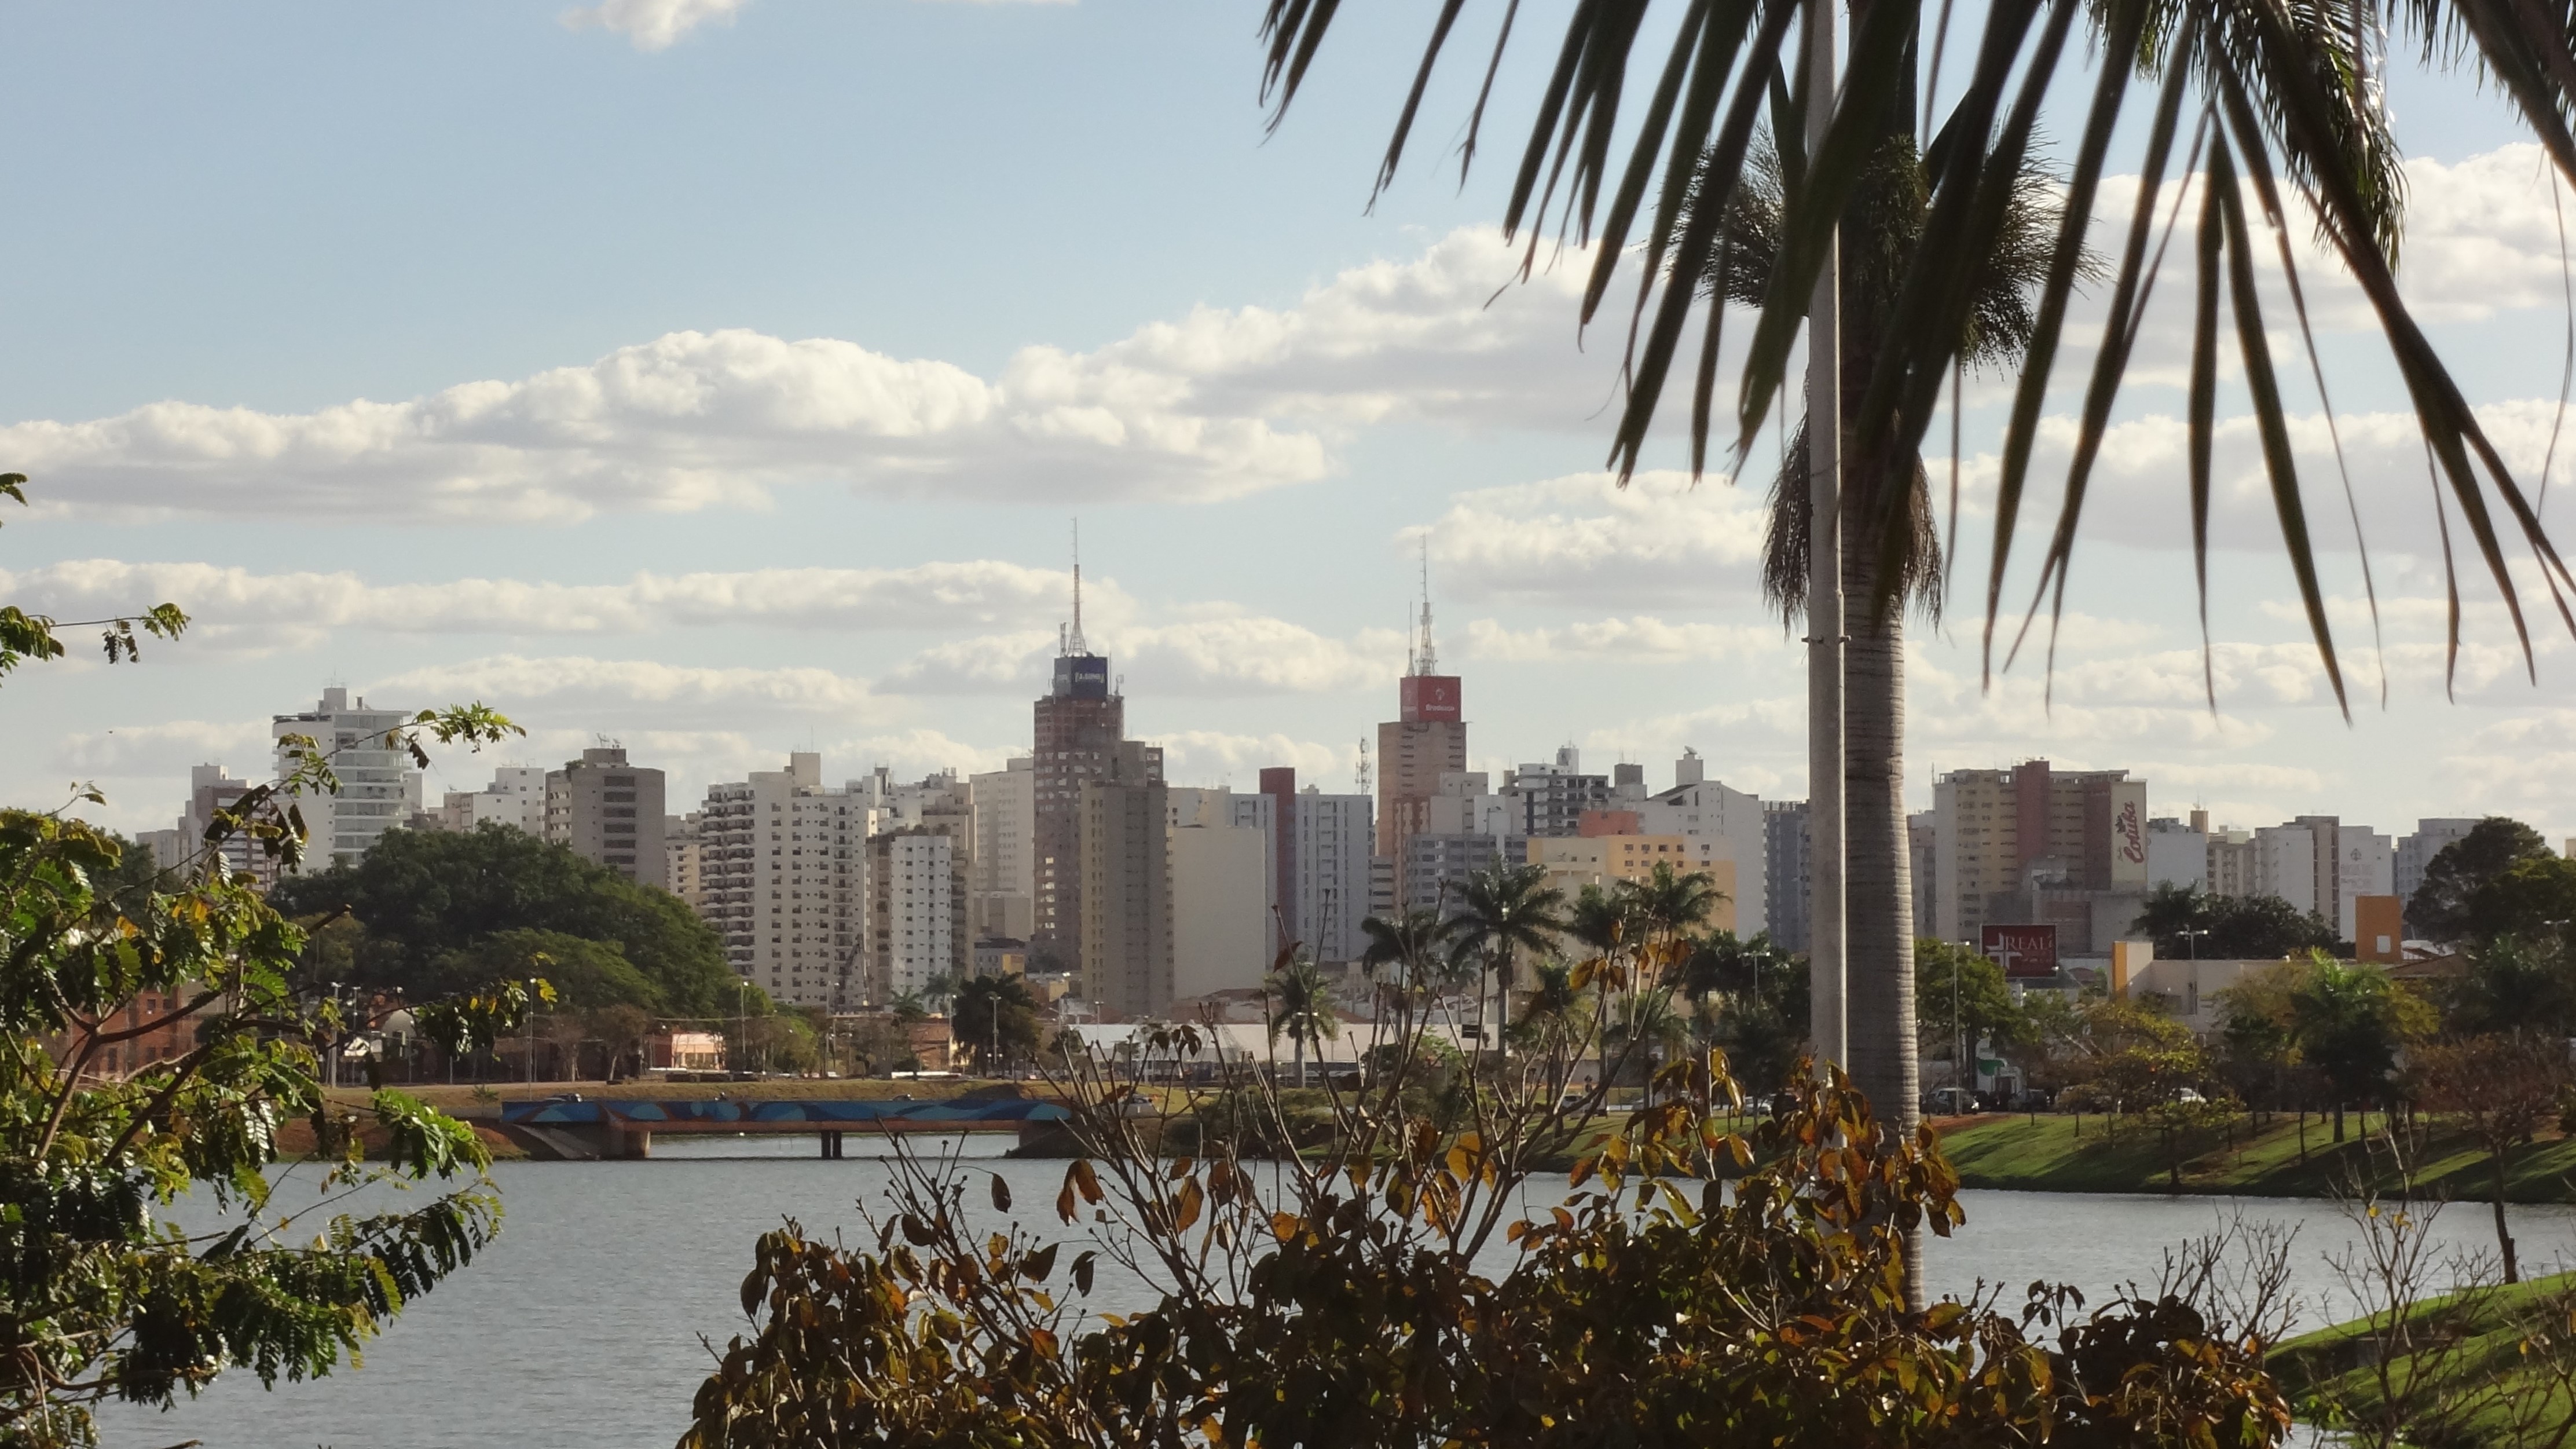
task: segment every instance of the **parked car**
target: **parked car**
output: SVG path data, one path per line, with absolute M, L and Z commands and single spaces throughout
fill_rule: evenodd
M 2175 1099 L 2178 1104 L 2204 1104 L 2207 1099 L 2195 1089 L 2186 1087 L 2179 1090 Z
M 2043 1089 L 2031 1088 L 2018 1093 L 2009 1105 L 2009 1110 L 2028 1113 L 2051 1111 L 2054 1104 L 2054 1093 Z
M 1933 1089 L 1923 1094 L 1919 1105 L 1923 1114 L 1933 1116 L 1950 1116 L 1970 1114 L 1978 1110 L 1975 1094 L 1965 1088 L 1953 1086 Z

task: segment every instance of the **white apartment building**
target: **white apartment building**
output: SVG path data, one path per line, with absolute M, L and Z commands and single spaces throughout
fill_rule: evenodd
M 704 816 L 701 811 L 665 816 L 664 839 L 667 889 L 704 916 L 706 899 Z
M 1274 960 L 1276 930 L 1269 914 L 1276 878 L 1273 833 L 1266 822 L 1232 824 L 1233 805 L 1270 804 L 1266 796 L 1237 796 L 1224 804 L 1225 818 L 1212 821 L 1192 818 L 1167 831 L 1166 844 L 1170 870 L 1174 998 L 1185 999 L 1220 990 L 1259 986 Z M 1222 796 L 1231 792 L 1172 790 L 1171 795 Z
M 1675 767 L 1676 786 L 1662 793 L 1616 807 L 1634 809 L 1639 817 L 1639 833 L 1648 836 L 1676 836 L 1714 846 L 1713 858 L 1735 862 L 1735 884 L 1731 889 L 1737 931 L 1746 936 L 1769 928 L 1764 867 L 1767 840 L 1763 805 L 1758 797 L 1704 777 L 1704 763 L 1695 750 L 1687 748 Z
M 1036 889 L 1034 760 L 1027 756 L 1009 760 L 1004 770 L 971 775 L 968 782 L 972 825 L 970 928 L 976 937 L 1027 940 L 1034 930 Z
M 701 813 L 705 916 L 724 936 L 728 961 L 736 972 L 780 1001 L 851 1010 L 862 997 L 867 916 L 866 855 L 875 815 L 875 781 L 861 781 L 833 790 L 822 786 L 819 753 L 797 752 L 783 771 L 753 772 L 747 781 L 711 786 Z
M 340 863 L 354 863 L 388 830 L 406 820 L 422 806 L 422 778 L 405 751 L 387 747 L 386 735 L 410 722 L 411 710 L 370 708 L 362 696 L 352 701 L 346 688 L 328 687 L 313 710 L 272 717 L 272 738 L 277 741 L 277 773 L 283 779 L 299 764 L 287 741 L 297 736 L 311 741 L 338 779 L 339 791 L 298 790 L 291 798 L 307 826 L 306 853 L 299 873 L 317 873 Z
M 2316 844 L 2313 832 L 2305 826 L 2293 824 L 2256 829 L 2253 840 L 2253 893 L 2279 897 L 2301 912 L 2318 913 Z
M 967 897 L 961 840 L 943 830 L 915 824 L 872 836 L 867 842 L 868 942 L 867 1001 L 878 1006 L 908 993 L 926 993 L 935 978 L 963 979 L 968 967 Z
M 1318 963 L 1348 963 L 1362 958 L 1369 940 L 1360 923 L 1370 914 L 1372 894 L 1371 863 L 1374 843 L 1373 796 L 1357 794 L 1328 795 L 1309 785 L 1295 796 L 1294 933 Z
M 2150 891 L 2164 886 L 2191 887 L 2209 894 L 2210 848 L 2205 812 L 2196 812 L 2192 823 L 2170 817 L 2150 819 L 2147 826 L 2147 883 Z
M 2394 843 L 2390 837 L 2365 826 L 2339 825 L 2336 831 L 2338 858 L 2336 873 L 2337 891 L 2335 926 L 2338 940 L 2356 941 L 2358 932 L 2356 899 L 2363 895 L 2394 895 Z

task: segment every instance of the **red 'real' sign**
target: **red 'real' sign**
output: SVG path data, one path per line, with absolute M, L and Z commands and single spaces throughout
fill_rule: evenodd
M 1981 946 L 1983 953 L 2002 967 L 2007 977 L 2053 977 L 2058 971 L 2057 927 L 2053 924 L 1987 924 L 1982 927 Z

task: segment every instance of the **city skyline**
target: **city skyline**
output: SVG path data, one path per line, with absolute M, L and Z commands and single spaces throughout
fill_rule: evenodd
M 608 7 L 586 28 L 509 6 L 304 23 L 271 6 L 128 37 L 78 11 L 21 21 L 36 83 L 4 103 L 65 141 L 9 162 L 22 189 L 63 198 L 22 239 L 45 293 L 18 297 L 5 439 L 37 502 L 0 532 L 0 578 L 13 602 L 72 618 L 172 598 L 200 627 L 115 672 L 87 658 L 0 696 L 0 721 L 31 745 L 0 768 L 7 799 L 48 807 L 76 780 L 100 783 L 120 829 L 161 827 L 197 763 L 257 770 L 267 716 L 331 684 L 416 707 L 482 697 L 532 729 L 522 747 L 440 758 L 431 789 L 475 788 L 491 762 L 559 763 L 607 733 L 662 764 L 679 799 L 807 749 L 902 775 L 1001 768 L 1046 670 L 1070 588 L 1066 522 L 1084 517 L 1091 637 L 1125 674 L 1133 735 L 1165 748 L 1174 781 L 1249 789 L 1265 764 L 1343 789 L 1402 669 L 1426 537 L 1445 668 L 1469 680 L 1470 769 L 1496 773 L 1573 743 L 1597 767 L 1701 753 L 1716 776 L 1771 800 L 1805 795 L 1802 662 L 1757 595 L 1764 474 L 1689 487 L 1669 435 L 1627 492 L 1598 474 L 1616 347 L 1576 345 L 1571 256 L 1497 295 L 1517 256 L 1492 235 L 1497 173 L 1455 191 L 1423 170 L 1359 216 L 1384 118 L 1324 97 L 1267 145 L 1240 26 L 1155 7 L 776 4 Z M 2176 334 L 2151 336 L 2082 547 L 2052 682 L 2034 643 L 1990 695 L 1979 690 L 1983 501 L 2004 379 L 1970 381 L 1956 613 L 1913 657 L 1908 808 L 1930 806 L 1934 773 L 2038 757 L 2155 780 L 2160 806 L 2250 824 L 2323 812 L 2382 824 L 2495 811 L 2576 835 L 2576 695 L 2564 627 L 2532 609 L 2541 683 L 2528 685 L 2489 584 L 2469 576 L 2459 704 L 2443 701 L 2440 586 L 2418 461 L 2346 289 L 2319 277 L 2313 298 L 2373 559 L 2390 685 L 2382 711 L 2367 607 L 2313 402 L 2299 438 L 2356 714 L 2340 722 L 2269 545 L 2214 558 L 2219 714 L 2206 710 L 2172 428 Z M 2537 475 L 2550 437 L 2563 324 L 2548 190 L 2485 96 L 2432 91 L 2403 66 L 2390 79 L 2414 151 L 2407 284 L 2515 466 Z M 1419 36 L 1374 18 L 1340 39 L 1333 84 L 1365 95 Z M 1168 62 L 1131 106 L 1080 106 L 1084 64 L 1140 47 Z M 141 172 L 203 196 L 202 225 L 174 240 L 103 179 Z M 2265 509 L 2240 418 L 2220 440 L 2222 528 Z M 989 221 L 1020 204 L 1054 206 L 1063 245 L 1025 268 Z M 215 73 L 260 76 L 281 109 L 196 106 Z M 483 109 L 467 119 L 405 104 L 471 74 Z M 989 158 L 1011 137 L 1050 178 L 1020 197 Z M 986 118 L 941 103 L 968 71 L 1006 91 Z M 317 139 L 289 111 L 343 107 L 345 133 Z M 1155 199 L 1161 172 L 1205 180 L 1191 204 Z M 865 129 L 942 118 L 886 148 Z

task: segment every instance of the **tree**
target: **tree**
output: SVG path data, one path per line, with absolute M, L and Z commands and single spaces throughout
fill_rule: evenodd
M 2516 1247 L 2507 1225 L 2505 1205 L 2514 1154 L 2529 1144 L 2539 1128 L 2556 1120 L 2569 1073 L 2564 1039 L 2521 1033 L 2495 1033 L 2429 1045 L 2414 1052 L 2410 1073 L 2426 1107 L 2453 1115 L 2488 1152 L 2492 1209 L 2505 1282 L 2519 1282 Z
M 2292 1033 L 2304 1058 L 2323 1074 L 2332 1091 L 2333 1141 L 2344 1141 L 2346 1104 L 2383 1099 L 2399 1046 L 2429 1033 L 2434 1023 L 2430 1007 L 2374 965 L 2337 962 L 2319 953 L 2291 999 Z
M 1366 1086 L 1323 1118 L 1328 1150 L 1247 1165 L 1241 1146 L 1275 1143 L 1275 1130 L 1204 1131 L 1194 1155 L 1176 1160 L 1118 1109 L 1133 1081 L 1079 1072 L 1065 1086 L 1084 1156 L 1067 1165 L 1052 1224 L 1023 1209 L 997 1236 L 965 1198 L 1013 1213 L 1009 1184 L 943 1156 L 898 1157 L 891 1202 L 844 1246 L 787 1226 L 760 1239 L 742 1296 L 748 1318 L 698 1392 L 683 1449 L 803 1449 L 810 1445 L 1282 1446 L 1609 1449 L 1613 1445 L 1790 1444 L 1916 1449 L 1990 1443 L 2274 1445 L 2289 1432 L 2288 1409 L 2260 1366 L 2266 1337 L 2180 1289 L 2132 1292 L 2080 1313 L 2070 1290 L 2034 1287 L 2032 1317 L 1979 1300 L 1912 1312 L 1901 1303 L 1906 1226 L 1948 1232 L 1960 1219 L 1953 1176 L 1930 1137 L 1891 1142 L 1842 1074 L 1800 1077 L 1752 1134 L 1730 1133 L 1735 1085 L 1707 1061 L 1678 1062 L 1659 1075 L 1656 1106 L 1629 1114 L 1573 1167 L 1573 1193 L 1538 1212 L 1524 1206 L 1545 1147 L 1588 1123 L 1555 1097 L 1499 1104 L 1475 1131 L 1442 1131 L 1425 1076 L 1457 1076 L 1417 1032 L 1376 1050 Z M 1256 1072 L 1209 1089 L 1230 1124 L 1283 1123 L 1282 1087 Z M 1102 1258 L 1151 1276 L 1148 1301 L 1101 1312 Z
M 1979 1040 L 1992 1040 L 2000 1050 L 2021 1038 L 2025 1021 L 2007 986 L 2001 966 L 1967 946 L 1921 937 L 1915 943 L 1916 1020 L 1923 1042 L 1954 1062 L 1957 1085 L 1974 1086 L 1972 1063 L 1959 1057 L 1963 1047 L 1972 1057 Z
M 2507 938 L 2557 942 L 2576 936 L 2568 928 L 2576 923 L 2576 859 L 2544 855 L 2517 860 L 2500 874 L 2478 886 L 2470 896 L 2468 915 L 2473 937 L 2483 942 Z
M 2508 817 L 2492 816 L 2483 819 L 2465 835 L 2444 846 L 2427 865 L 2423 881 L 2406 905 L 2406 923 L 2427 940 L 2449 943 L 2469 941 L 2477 935 L 2477 921 L 2471 904 L 2478 891 L 2522 861 L 2549 857 L 2547 843 L 2534 829 Z
M 2166 883 L 2152 891 L 2129 929 L 2149 936 L 2159 957 L 2223 960 L 2269 960 L 2336 946 L 2332 928 L 2313 912 L 2302 912 L 2285 900 L 2269 895 L 2230 897 L 2204 895 L 2196 885 Z
M 1295 1077 L 1298 1087 L 1305 1084 L 1304 1062 L 1308 1047 L 1337 1039 L 1341 1029 L 1340 1017 L 1332 1005 L 1332 985 L 1311 960 L 1301 956 L 1264 982 L 1264 995 L 1271 1007 L 1266 1012 L 1269 1036 L 1273 1045 L 1282 1034 L 1291 1040 L 1295 1061 Z
M 1563 892 L 1546 885 L 1546 869 L 1536 864 L 1516 865 L 1498 864 L 1470 875 L 1461 888 L 1459 909 L 1451 924 L 1453 950 L 1460 958 L 1478 963 L 1483 972 L 1492 976 L 1497 999 L 1495 1030 L 1498 1049 L 1502 1029 L 1506 1026 L 1516 961 L 1524 953 L 1543 955 L 1566 924 L 1559 913 L 1564 904 Z
M 359 983 L 435 995 L 457 986 L 436 974 L 445 953 L 470 949 L 485 937 L 513 930 L 545 931 L 613 945 L 652 986 L 663 1009 L 682 1016 L 734 1015 L 740 978 L 725 964 L 720 938 L 687 904 L 666 892 L 630 881 L 615 871 L 511 828 L 488 825 L 471 832 L 389 832 L 356 863 L 281 881 L 272 897 L 290 915 L 313 917 L 345 910 L 365 926 L 366 939 L 357 952 Z
M 2277 1105 L 2290 1090 L 2291 1074 L 2300 1063 L 2296 999 L 2306 980 L 2312 963 L 2305 961 L 2284 961 L 2242 977 L 2237 984 L 2219 993 L 2221 1058 L 2219 1068 L 2242 1098 L 2255 1106 Z
M 1623 892 L 1606 889 L 1597 883 L 1583 886 L 1563 915 L 1562 934 L 1595 955 L 1605 955 L 1640 942 L 1646 925 L 1634 908 L 1634 900 Z
M 1863 1085 L 1900 1121 L 1913 1091 L 1907 839 L 1897 778 L 1902 701 L 1898 621 L 1919 577 L 1917 458 L 1942 398 L 1983 342 L 1979 299 L 1988 259 L 2022 239 L 2012 220 L 2029 187 L 2031 146 L 2069 69 L 2095 69 L 2001 441 L 1982 632 L 1990 672 L 2041 422 L 2116 133 L 2148 108 L 2139 180 L 2110 211 L 2123 238 L 2055 518 L 2019 630 L 2004 634 L 2007 669 L 2043 607 L 2056 627 L 2093 471 L 2166 254 L 2157 225 L 2177 147 L 2207 166 L 2199 203 L 2187 459 L 2195 564 L 2205 606 L 2224 298 L 2256 422 L 2281 537 L 2329 689 L 2350 708 L 2301 495 L 2257 268 L 2294 266 L 2281 178 L 2370 303 L 2394 354 L 2433 464 L 2509 612 L 2528 661 L 2534 654 L 2496 514 L 2513 520 L 2558 601 L 2576 580 L 2399 293 L 2394 275 L 2403 222 L 2398 149 L 2366 40 L 2392 24 L 2431 55 L 2469 57 L 2498 79 L 2562 172 L 2576 178 L 2576 60 L 2562 27 L 2489 0 L 2390 10 L 2346 0 L 2290 9 L 2205 4 L 1998 5 L 1984 11 L 1972 71 L 1935 106 L 1920 81 L 1920 0 L 1852 0 L 1849 54 L 1837 73 L 1831 0 L 1808 0 L 1806 27 L 1789 4 L 1688 4 L 1671 30 L 1645 26 L 1641 3 L 1573 6 L 1502 217 L 1532 271 L 1549 221 L 1592 255 L 1579 317 L 1593 323 L 1623 265 L 1638 274 L 1609 461 L 1623 481 L 1636 469 L 1689 338 L 1699 339 L 1695 367 L 1683 366 L 1693 473 L 1703 470 L 1713 427 L 1742 461 L 1790 388 L 1790 359 L 1805 331 L 1809 397 L 1832 402 L 1834 426 L 1811 430 L 1820 517 L 1810 562 L 1811 778 L 1818 800 L 1849 797 L 1816 821 L 1821 850 L 1848 833 L 1852 1053 Z M 1777 242 L 1736 386 L 1731 430 L 1716 408 L 1725 315 L 1729 203 L 1763 191 L 1754 128 L 1767 116 L 1781 174 Z M 1269 0 L 1262 91 L 1284 120 L 1341 6 Z M 1377 175 L 1390 185 L 1461 8 L 1443 7 Z M 1907 147 L 1924 155 L 1921 225 L 1892 247 L 1886 181 Z M 1471 164 L 1511 30 L 1507 17 L 1463 136 L 1461 167 Z M 1641 119 L 1622 117 L 1634 58 L 1653 76 Z M 1635 56 L 1640 33 L 1671 36 L 1662 60 Z M 2214 659 L 2204 632 L 2205 688 L 2215 706 Z M 2323 378 L 2299 301 L 2300 337 Z M 1929 53 L 1945 53 L 1946 10 Z
M 1373 979 L 1388 966 L 1397 968 L 1397 986 L 1408 992 L 1424 989 L 1439 982 L 1448 973 L 1450 958 L 1447 949 L 1455 922 L 1434 910 L 1420 908 L 1404 910 L 1393 920 L 1372 916 L 1361 921 L 1361 928 L 1369 942 L 1361 961 L 1362 971 Z
M 1033 1058 L 1041 1041 L 1037 1002 L 1020 976 L 973 976 L 962 982 L 952 1003 L 951 1030 L 957 1044 L 974 1053 L 980 1068 L 987 1074 L 997 1074 L 1006 1060 Z
M 2450 1028 L 2470 1034 L 2531 1031 L 2561 1036 L 2576 1034 L 2576 966 L 2564 935 L 2538 944 L 2506 934 L 2465 951 L 2468 969 L 2449 995 L 2447 1013 Z
M 303 855 L 302 821 L 281 800 L 295 789 L 336 789 L 329 752 L 305 737 L 286 736 L 287 777 L 253 788 L 214 820 L 200 853 L 174 870 L 146 872 L 115 837 L 60 814 L 0 809 L 0 1441 L 42 1447 L 96 1442 L 90 1406 L 109 1397 L 165 1407 L 234 1367 L 252 1368 L 265 1384 L 323 1374 L 485 1246 L 499 1225 L 482 1146 L 468 1127 L 396 1091 L 373 1092 L 367 1109 L 387 1153 L 381 1168 L 363 1164 L 355 1112 L 324 1095 L 317 1054 L 342 1037 L 338 997 L 297 978 L 306 936 L 224 866 L 221 846 L 238 836 L 291 865 Z M 469 998 L 420 1003 L 414 1018 L 452 1051 L 513 1025 L 532 993 L 515 981 Z M 276 1126 L 288 1116 L 309 1116 L 332 1161 L 316 1202 L 301 1210 L 278 1199 Z M 481 745 L 518 731 L 505 717 L 475 706 L 427 713 L 383 739 L 425 760 L 422 736 Z M 62 655 L 54 620 L 0 607 L 0 671 Z M 333 1212 L 353 1191 L 393 1178 L 456 1184 L 405 1212 Z M 235 1220 L 227 1230 L 198 1237 L 155 1213 L 197 1188 Z M 133 620 L 110 620 L 105 636 L 110 662 L 134 657 Z M 165 604 L 144 619 L 146 633 L 174 638 L 186 617 Z M 0 474 L 0 491 L 23 502 L 23 476 Z
M 652 1030 L 652 1017 L 640 1007 L 629 1004 L 615 1004 L 589 1011 L 587 1023 L 589 1034 L 602 1042 L 608 1056 L 606 1075 L 610 1083 L 640 1075 L 646 1065 L 646 1044 Z
M 1667 940 L 1696 933 L 1729 897 L 1715 886 L 1714 878 L 1706 872 L 1677 870 L 1670 862 L 1658 861 L 1644 880 L 1622 881 L 1619 888 L 1633 915 L 1652 939 Z
M 421 979 L 433 988 L 498 979 L 540 977 L 552 983 L 566 1008 L 585 1010 L 619 1005 L 656 1013 L 663 1006 L 659 989 L 627 960 L 617 945 L 552 931 L 515 929 L 484 936 L 468 946 L 439 953 Z

